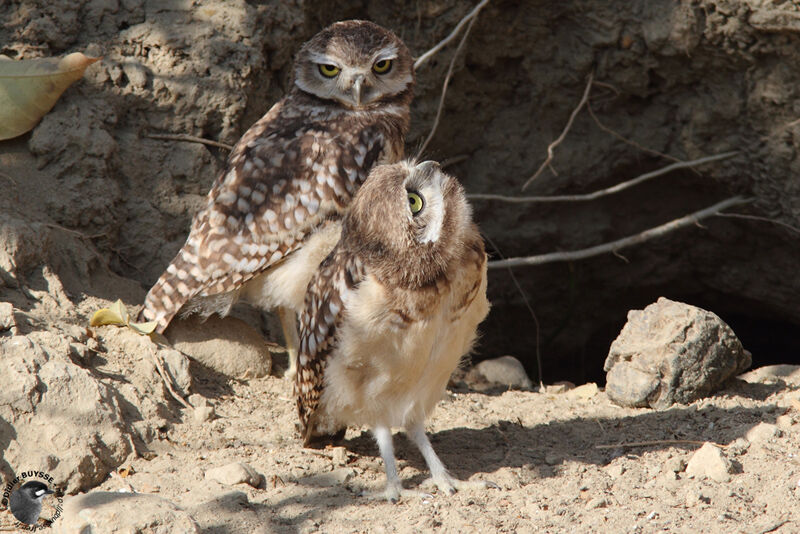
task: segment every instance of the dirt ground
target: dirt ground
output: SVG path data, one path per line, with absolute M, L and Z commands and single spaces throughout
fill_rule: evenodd
M 395 30 L 418 55 L 446 35 L 475 3 L 459 0 L 401 2 L 269 2 L 237 0 L 147 0 L 35 2 L 0 0 L 0 53 L 17 60 L 79 52 L 102 57 L 29 135 L 0 143 L 0 398 L 0 471 L 5 481 L 21 469 L 47 470 L 67 496 L 100 490 L 158 495 L 184 509 L 204 533 L 473 531 L 548 532 L 795 532 L 800 530 L 798 445 L 800 376 L 771 376 L 735 382 L 708 399 L 662 411 L 618 408 L 592 387 L 479 393 L 458 382 L 429 419 L 428 431 L 443 462 L 460 478 L 493 481 L 498 489 L 412 497 L 393 505 L 360 496 L 383 485 L 383 465 L 367 430 L 349 429 L 343 448 L 311 452 L 300 447 L 290 383 L 278 377 L 232 379 L 174 353 L 160 352 L 187 391 L 208 399 L 217 417 L 201 422 L 171 398 L 151 360 L 155 346 L 122 328 L 85 329 L 93 311 L 121 298 L 133 311 L 185 239 L 190 221 L 227 156 L 220 148 L 148 138 L 149 133 L 184 133 L 232 143 L 283 94 L 289 82 L 292 55 L 303 41 L 334 20 L 366 17 Z M 694 173 L 688 171 L 592 205 L 513 207 L 474 203 L 480 228 L 509 256 L 581 248 L 635 233 L 739 193 L 755 196 L 752 213 L 796 226 L 800 219 L 796 176 L 800 146 L 797 93 L 800 59 L 800 12 L 795 2 L 751 0 L 518 2 L 495 0 L 482 12 L 455 71 L 439 131 L 430 148 L 430 158 L 455 161 L 449 169 L 465 183 L 466 191 L 513 194 L 541 163 L 548 143 L 557 137 L 584 89 L 590 70 L 598 82 L 590 101 L 599 122 L 582 112 L 553 163 L 559 174 L 544 174 L 529 194 L 586 193 L 670 163 L 657 152 L 685 159 L 736 149 L 740 156 Z M 493 271 L 488 285 L 493 307 L 475 359 L 515 354 L 534 378 L 536 343 L 541 342 L 546 381 L 602 382 L 602 362 L 629 309 L 643 307 L 662 295 L 708 308 L 728 320 L 758 363 L 795 359 L 799 254 L 794 231 L 765 221 L 716 218 L 699 227 L 614 256 L 517 272 L 542 324 L 538 342 L 527 310 L 505 271 Z M 433 122 L 452 46 L 419 71 L 407 151 L 414 153 Z M 689 477 L 684 467 L 704 440 L 718 444 L 731 469 L 727 482 Z M 418 488 L 428 475 L 421 457 L 404 436 L 395 437 L 400 471 L 407 488 Z M 227 485 L 204 477 L 207 471 L 239 460 L 259 474 L 257 485 Z M 0 528 L 15 529 L 7 511 L 0 511 Z M 169 531 L 162 523 L 138 531 Z M 270 339 L 269 323 L 255 324 Z
M 617 407 L 594 384 L 549 386 L 544 392 L 509 390 L 502 386 L 480 393 L 457 381 L 429 419 L 427 429 L 442 460 L 459 479 L 494 481 L 498 488 L 465 491 L 446 496 L 423 485 L 428 473 L 420 454 L 402 434 L 395 434 L 400 475 L 406 487 L 421 492 L 394 505 L 363 495 L 381 490 L 385 477 L 377 447 L 367 429 L 349 429 L 342 447 L 315 451 L 301 448 L 290 382 L 275 376 L 245 380 L 231 379 L 193 362 L 191 391 L 207 399 L 217 416 L 203 423 L 165 394 L 157 376 L 147 370 L 149 341 L 121 327 L 94 328 L 94 351 L 78 363 L 98 381 L 128 400 L 135 398 L 126 387 L 146 391 L 160 409 L 149 412 L 137 406 L 140 423 L 130 435 L 146 437 L 145 426 L 152 428 L 150 438 L 114 466 L 105 466 L 111 473 L 84 490 L 154 494 L 177 504 L 196 521 L 202 533 L 305 532 L 412 532 L 436 530 L 446 532 L 740 532 L 744 533 L 795 532 L 800 526 L 800 372 L 794 367 L 733 383 L 710 398 L 661 411 Z M 687 475 L 686 465 L 704 440 L 717 444 L 730 463 L 729 480 L 718 481 Z M 227 485 L 206 477 L 206 472 L 233 462 L 245 462 L 257 472 L 256 488 L 244 483 Z M 31 312 L 27 317 L 61 323 L 53 308 Z M 94 299 L 76 308 L 77 318 L 103 303 Z M 747 435 L 758 423 L 768 423 L 770 431 Z M 277 356 L 275 372 L 280 374 L 285 363 Z M 70 421 L 63 421 L 62 433 L 70 434 Z M 66 336 L 63 331 L 50 329 L 53 338 Z M 157 532 L 140 526 L 136 532 Z M 8 526 L 10 515 L 0 514 Z

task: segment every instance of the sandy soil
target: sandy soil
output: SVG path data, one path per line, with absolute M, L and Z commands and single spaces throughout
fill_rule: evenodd
M 442 495 L 423 485 L 428 473 L 419 452 L 400 433 L 395 436 L 400 473 L 407 488 L 420 490 L 420 494 L 392 505 L 363 495 L 380 490 L 384 481 L 383 465 L 371 435 L 364 429 L 349 429 L 342 447 L 315 451 L 302 449 L 296 427 L 296 413 L 289 382 L 275 376 L 246 380 L 234 380 L 192 363 L 193 391 L 209 400 L 217 415 L 212 421 L 198 422 L 173 400 L 161 400 L 166 408 L 153 418 L 154 438 L 131 455 L 93 490 L 152 493 L 172 501 L 188 512 L 205 533 L 298 532 L 410 532 L 436 529 L 447 532 L 794 532 L 800 519 L 799 400 L 800 379 L 793 375 L 782 379 L 770 374 L 751 383 L 737 379 L 713 397 L 663 411 L 619 408 L 592 384 L 572 389 L 569 385 L 550 386 L 543 392 L 509 391 L 501 386 L 481 394 L 459 381 L 449 390 L 428 423 L 429 434 L 444 463 L 461 479 L 493 481 L 499 488 Z M 149 342 L 115 326 L 96 328 L 97 349 L 84 366 L 100 381 L 121 391 L 124 383 L 140 388 L 159 379 L 145 372 Z M 730 481 L 721 482 L 689 477 L 684 468 L 703 440 L 717 443 L 731 464 Z M 246 462 L 261 476 L 256 488 L 243 483 L 230 486 L 205 478 L 207 471 L 233 462 Z M 774 435 L 744 437 L 759 423 L 776 424 Z M 92 302 L 78 308 L 78 315 L 101 303 Z M 284 362 L 277 358 L 275 372 L 280 373 Z

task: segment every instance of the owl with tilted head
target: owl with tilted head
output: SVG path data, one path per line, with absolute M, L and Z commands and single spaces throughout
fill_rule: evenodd
M 424 431 L 425 419 L 443 395 L 449 377 L 474 342 L 478 325 L 490 310 L 486 295 L 486 253 L 461 185 L 434 162 L 403 162 L 375 167 L 356 196 L 344 220 L 341 239 L 310 281 L 300 322 L 300 350 L 295 389 L 304 442 L 308 446 L 324 443 L 348 426 L 369 426 L 375 434 L 386 468 L 387 484 L 382 496 L 394 501 L 404 493 L 396 469 L 390 428 L 403 427 L 424 456 L 436 487 L 448 493 L 466 487 L 488 487 L 486 482 L 465 482 L 452 478 L 434 451 Z
M 208 194 L 205 206 L 195 215 L 187 241 L 146 296 L 141 318 L 157 322 L 157 332 L 163 332 L 178 313 L 227 314 L 236 300 L 243 299 L 263 309 L 276 309 L 282 324 L 290 357 L 289 375 L 293 374 L 297 344 L 296 315 L 302 308 L 303 295 L 313 273 L 339 239 L 341 219 L 371 169 L 378 164 L 396 162 L 403 157 L 404 138 L 409 126 L 409 107 L 415 82 L 412 57 L 403 42 L 392 32 L 368 21 L 350 20 L 330 25 L 304 44 L 296 56 L 292 89 L 240 138 Z

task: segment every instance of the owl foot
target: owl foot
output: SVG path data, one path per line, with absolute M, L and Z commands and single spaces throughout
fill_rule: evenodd
M 370 500 L 385 501 L 392 503 L 397 503 L 402 499 L 408 499 L 417 498 L 424 499 L 433 497 L 430 493 L 414 490 L 406 489 L 399 485 L 395 485 L 387 485 L 383 491 L 371 492 L 365 492 L 360 495 Z
M 493 482 L 480 480 L 467 480 L 465 481 L 457 479 L 449 475 L 431 477 L 422 483 L 421 487 L 429 488 L 434 487 L 440 492 L 447 495 L 452 495 L 458 491 L 469 491 L 491 489 L 499 489 L 499 486 Z

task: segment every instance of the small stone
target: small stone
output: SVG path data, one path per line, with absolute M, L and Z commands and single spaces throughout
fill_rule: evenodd
M 784 414 L 776 418 L 776 425 L 782 430 L 787 430 L 791 428 L 795 424 L 795 420 L 792 416 L 788 414 Z
M 604 508 L 608 505 L 608 501 L 604 498 L 600 497 L 595 497 L 588 501 L 586 505 L 586 509 L 593 509 Z
M 731 463 L 728 459 L 724 457 L 720 449 L 707 441 L 698 451 L 696 451 L 686 466 L 686 473 L 691 477 L 704 478 L 708 478 L 717 482 L 729 482 L 731 477 L 732 467 Z
M 158 357 L 162 358 L 164 369 L 172 378 L 179 393 L 184 396 L 188 396 L 192 383 L 192 378 L 189 369 L 189 362 L 187 357 L 176 349 L 158 349 Z
M 752 443 L 766 442 L 781 435 L 781 431 L 777 425 L 761 422 L 747 432 L 745 436 L 748 441 Z
M 232 485 L 244 483 L 257 488 L 260 484 L 262 477 L 248 464 L 240 462 L 234 462 L 224 466 L 211 469 L 205 472 L 205 478 L 215 480 L 223 484 Z
M 588 399 L 596 396 L 599 391 L 599 389 L 596 383 L 588 383 L 577 387 L 567 392 L 567 398 Z
M 199 528 L 191 516 L 171 502 L 158 496 L 141 493 L 129 493 L 98 491 L 69 497 L 65 501 L 62 516 L 50 527 L 55 534 L 83 534 L 93 532 L 112 534 L 147 533 L 161 532 L 200 533 Z
M 751 355 L 744 348 L 730 327 L 714 314 L 696 307 L 662 298 L 642 310 L 630 310 L 628 320 L 617 338 L 612 344 L 604 368 L 607 373 L 606 392 L 611 400 L 622 406 L 665 409 L 675 403 L 690 403 L 719 389 L 725 381 L 738 375 L 751 364 Z
M 532 389 L 532 383 L 527 375 L 523 366 L 519 360 L 512 356 L 504 356 L 494 359 L 481 361 L 468 372 L 465 378 L 465 382 L 472 387 L 473 383 L 484 381 L 491 386 L 502 386 L 510 388 L 525 389 Z
M 740 375 L 738 378 L 746 382 L 751 383 L 772 384 L 782 382 L 794 384 L 800 384 L 800 366 L 796 365 L 782 364 L 763 366 Z
M 193 409 L 193 418 L 196 423 L 202 423 L 210 421 L 214 419 L 215 415 L 215 411 L 213 406 L 200 406 Z
M 711 499 L 707 496 L 701 492 L 696 490 L 691 490 L 687 492 L 685 499 L 687 507 L 693 507 L 699 505 L 707 505 L 711 503 Z
M 224 375 L 235 378 L 258 378 L 266 376 L 270 373 L 272 361 L 267 342 L 262 336 L 246 323 L 236 318 L 212 316 L 204 322 L 197 317 L 171 322 L 165 334 L 174 347 L 204 365 Z
M 735 456 L 740 456 L 746 453 L 750 446 L 750 442 L 746 439 L 741 437 L 736 439 L 728 445 L 727 450 L 728 454 Z
M 348 463 L 348 456 L 347 451 L 345 447 L 333 447 L 331 459 L 335 465 L 343 466 Z
M 678 473 L 683 471 L 686 467 L 686 461 L 681 457 L 674 457 L 667 460 L 663 465 L 662 471 L 666 473 Z
M 16 324 L 13 313 L 13 307 L 11 303 L 5 302 L 0 302 L 0 331 L 8 330 L 16 326 Z
M 143 88 L 146 86 L 148 77 L 146 68 L 138 63 L 126 62 L 122 66 L 124 72 L 132 86 L 138 88 Z
M 610 477 L 615 479 L 618 478 L 628 470 L 621 464 L 617 463 L 618 464 L 612 464 L 606 467 L 605 471 Z
M 187 399 L 188 403 L 193 407 L 197 408 L 202 407 L 209 406 L 209 402 L 207 398 L 197 393 L 190 395 Z

